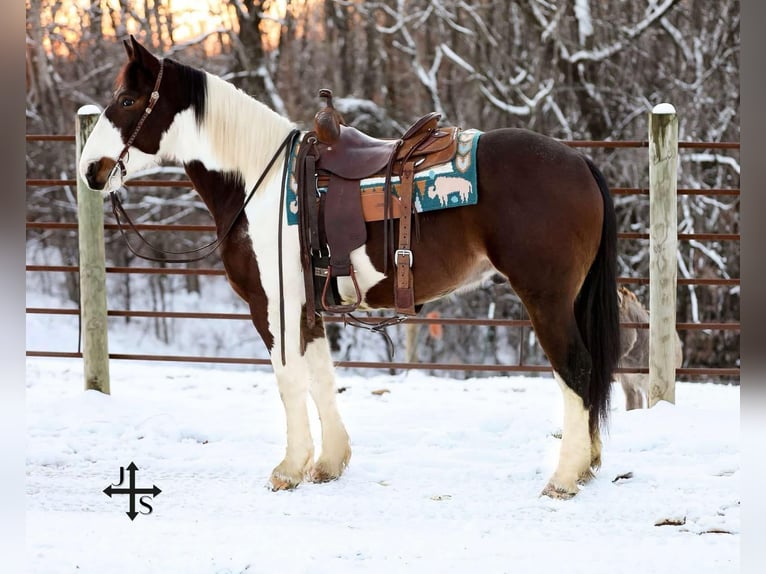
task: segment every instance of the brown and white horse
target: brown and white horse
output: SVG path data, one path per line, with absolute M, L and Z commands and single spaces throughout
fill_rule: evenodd
M 589 159 L 556 140 L 521 129 L 496 129 L 481 134 L 476 153 L 478 204 L 419 214 L 420 235 L 413 245 L 416 304 L 422 304 L 479 282 L 491 272 L 506 276 L 527 309 L 538 338 L 551 363 L 564 400 L 563 434 L 558 465 L 542 494 L 565 499 L 577 494 L 579 484 L 591 478 L 601 459 L 599 427 L 606 419 L 612 375 L 620 353 L 616 279 L 616 224 L 612 201 L 604 178 Z M 228 228 L 294 124 L 218 77 L 168 59 L 158 59 L 133 38 L 124 44 L 129 58 L 117 77 L 115 92 L 83 149 L 79 171 L 90 188 L 106 194 L 120 187 L 124 178 L 161 160 L 181 162 L 215 220 L 220 235 Z M 312 329 L 307 328 L 305 298 L 297 228 L 286 224 L 280 207 L 284 159 L 280 156 L 222 243 L 219 250 L 231 285 L 249 305 L 255 327 L 268 348 L 286 413 L 287 441 L 285 457 L 274 469 L 269 482 L 274 490 L 293 488 L 305 479 L 320 482 L 340 477 L 351 456 L 349 438 L 336 405 L 334 367 L 320 316 Z M 393 276 L 383 274 L 383 223 L 367 223 L 367 243 L 351 254 L 366 309 L 393 308 Z M 307 392 L 314 399 L 321 421 L 321 455 L 315 460 L 307 406 Z M 281 230 L 283 277 L 279 278 L 278 239 Z M 340 293 L 353 298 L 351 285 L 341 282 Z M 280 317 L 284 317 L 284 350 L 280 338 Z

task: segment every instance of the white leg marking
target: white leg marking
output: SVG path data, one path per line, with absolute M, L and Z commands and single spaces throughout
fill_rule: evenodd
M 323 338 L 311 342 L 307 347 L 305 356 L 311 372 L 310 389 L 311 396 L 316 404 L 321 423 L 322 443 L 322 451 L 310 474 L 311 481 L 322 482 L 338 478 L 342 473 L 347 465 L 351 455 L 351 450 L 349 444 L 349 437 L 341 418 L 337 407 L 334 369 L 327 340 Z
M 582 399 L 565 383 L 558 373 L 554 372 L 554 376 L 562 390 L 564 405 L 563 429 L 558 466 L 542 494 L 556 498 L 570 498 L 578 492 L 578 480 L 585 479 L 589 476 L 591 459 L 591 444 L 589 428 L 589 414 L 583 403 Z
M 361 292 L 363 302 L 367 291 L 379 282 L 385 278 L 385 275 L 377 270 L 374 266 L 366 251 L 366 247 L 363 245 L 350 253 L 350 257 L 356 276 L 357 282 Z M 351 278 L 343 277 L 338 279 L 338 289 L 344 303 L 350 303 L 356 300 L 356 293 Z
M 306 361 L 298 357 L 291 356 L 284 368 L 281 364 L 281 358 L 276 354 L 271 356 L 280 394 L 285 409 L 287 440 L 286 452 L 283 461 L 273 470 L 270 481 L 273 490 L 281 490 L 294 488 L 301 482 L 313 463 L 313 441 L 310 430 L 307 406 L 307 395 L 309 375 Z

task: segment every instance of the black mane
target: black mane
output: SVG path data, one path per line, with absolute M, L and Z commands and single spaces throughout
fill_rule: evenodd
M 179 86 L 184 87 L 181 96 L 183 100 L 188 98 L 188 102 L 184 101 L 184 108 L 190 106 L 194 109 L 195 117 L 199 126 L 203 122 L 205 111 L 207 88 L 206 74 L 200 70 L 180 63 L 171 59 L 166 59 L 166 64 L 171 63 L 177 70 L 179 77 Z

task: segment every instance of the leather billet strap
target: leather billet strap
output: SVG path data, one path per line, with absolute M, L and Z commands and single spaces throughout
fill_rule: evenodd
M 395 254 L 396 273 L 395 282 L 395 304 L 396 312 L 411 315 L 416 315 L 412 266 L 414 262 L 411 247 L 412 202 L 414 173 L 414 161 L 410 160 L 404 164 L 400 181 L 401 216 L 399 220 L 399 233 L 398 248 Z

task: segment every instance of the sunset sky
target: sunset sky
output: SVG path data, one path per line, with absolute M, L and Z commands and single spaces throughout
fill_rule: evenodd
M 176 42 L 183 42 L 217 29 L 231 29 L 235 27 L 236 19 L 232 2 L 224 0 L 163 0 L 154 0 L 169 7 L 173 15 L 173 35 Z M 40 26 L 47 27 L 53 22 L 58 25 L 52 28 L 55 34 L 64 38 L 67 42 L 76 43 L 88 7 L 92 4 L 92 0 L 65 0 L 57 2 L 50 0 L 42 0 L 42 8 L 40 16 Z M 104 36 L 113 36 L 114 32 L 108 6 L 119 10 L 119 0 L 101 0 L 104 11 L 102 29 Z M 286 9 L 286 0 L 276 0 L 271 3 L 268 14 L 276 20 L 283 17 Z M 141 0 L 129 3 L 138 16 L 142 17 L 147 3 L 151 4 L 151 0 Z M 142 31 L 137 21 L 129 17 L 125 23 L 128 33 L 140 34 Z M 51 49 L 50 38 L 45 38 L 46 49 Z M 274 37 L 279 33 L 275 30 Z M 29 0 L 26 6 L 29 10 Z M 52 12 L 52 5 L 56 11 Z

